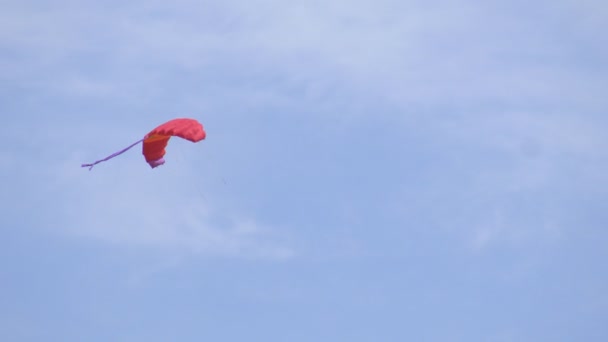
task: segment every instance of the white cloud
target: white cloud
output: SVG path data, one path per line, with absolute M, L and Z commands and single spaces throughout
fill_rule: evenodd
M 506 6 L 481 5 L 470 1 L 442 1 L 432 4 L 415 1 L 355 1 L 286 3 L 277 1 L 231 1 L 216 5 L 203 5 L 187 1 L 170 4 L 153 3 L 92 7 L 85 5 L 55 6 L 48 9 L 21 8 L 5 11 L 4 34 L 0 40 L 7 48 L 20 50 L 28 58 L 9 61 L 4 70 L 20 79 L 39 80 L 41 73 L 47 85 L 69 89 L 119 89 L 114 96 L 125 90 L 136 92 L 162 80 L 163 74 L 175 67 L 194 72 L 216 84 L 218 80 L 212 76 L 213 70 L 222 69 L 225 77 L 258 78 L 263 74 L 274 75 L 276 80 L 317 86 L 326 91 L 333 86 L 349 90 L 350 94 L 364 93 L 400 106 L 441 101 L 441 103 L 491 101 L 516 102 L 520 100 L 555 101 L 556 95 L 566 92 L 572 95 L 559 101 L 596 102 L 606 81 L 591 74 L 582 75 L 580 66 L 571 64 L 571 55 L 581 53 L 558 26 L 538 27 L 536 19 L 524 13 L 510 11 Z M 80 71 L 78 64 L 89 63 L 107 71 L 103 76 Z M 584 13 L 593 12 L 593 5 L 578 9 Z M 25 63 L 34 68 L 18 68 Z M 592 39 L 586 47 L 594 48 Z M 285 91 L 279 87 L 274 92 Z
M 64 161 L 52 170 L 55 180 L 48 195 L 58 209 L 49 214 L 49 221 L 56 223 L 49 227 L 59 233 L 91 239 L 111 244 L 173 251 L 184 254 L 256 258 L 285 259 L 293 256 L 294 251 L 275 238 L 273 228 L 267 227 L 244 215 L 214 207 L 207 198 L 213 199 L 213 195 L 197 188 L 204 186 L 196 178 L 205 176 L 193 172 L 188 163 L 180 157 L 178 153 L 173 153 L 171 161 L 165 166 L 152 170 L 139 158 L 108 161 L 114 165 L 99 164 L 91 171 L 78 167 L 79 161 L 72 159 Z

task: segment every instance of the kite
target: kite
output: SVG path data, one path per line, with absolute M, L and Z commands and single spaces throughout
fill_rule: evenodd
M 147 163 L 153 168 L 157 167 L 164 164 L 165 147 L 167 146 L 169 140 L 173 135 L 190 141 L 195 143 L 206 138 L 206 133 L 202 125 L 197 120 L 186 118 L 177 118 L 169 121 L 157 127 L 144 136 L 144 138 L 121 150 L 105 158 L 89 164 L 82 164 L 81 167 L 88 167 L 90 171 L 96 164 L 106 161 L 119 155 L 125 152 L 138 144 L 143 142 L 142 152 Z

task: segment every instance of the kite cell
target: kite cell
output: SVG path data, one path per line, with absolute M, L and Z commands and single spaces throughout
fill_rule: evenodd
M 108 160 L 125 152 L 138 144 L 143 142 L 142 152 L 147 163 L 153 168 L 157 167 L 165 163 L 164 156 L 166 152 L 165 149 L 171 137 L 176 136 L 192 142 L 197 142 L 205 139 L 206 133 L 202 125 L 197 120 L 186 118 L 180 118 L 171 120 L 157 127 L 144 136 L 144 138 L 121 150 L 105 158 L 89 164 L 82 164 L 81 167 L 89 167 L 89 171 L 97 164 Z

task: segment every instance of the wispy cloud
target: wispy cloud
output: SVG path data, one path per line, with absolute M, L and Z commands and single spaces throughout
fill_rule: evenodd
M 551 18 L 540 26 L 534 15 L 536 7 L 531 5 L 530 13 L 523 13 L 503 4 L 480 4 L 470 1 L 442 1 L 433 5 L 417 1 L 397 2 L 393 1 L 313 2 L 286 4 L 279 1 L 231 1 L 216 5 L 204 5 L 180 0 L 181 6 L 150 3 L 117 4 L 102 7 L 91 4 L 41 7 L 15 6 L 5 12 L 3 46 L 22 55 L 5 59 L 4 75 L 13 75 L 13 80 L 43 83 L 45 87 L 63 89 L 65 94 L 76 91 L 117 96 L 126 92 L 132 95 L 158 94 L 160 84 L 176 72 L 193 73 L 208 80 L 205 87 L 221 87 L 225 97 L 246 96 L 263 88 L 275 93 L 274 97 L 289 96 L 289 88 L 308 89 L 309 96 L 332 92 L 336 99 L 356 95 L 362 99 L 405 108 L 422 105 L 458 105 L 474 106 L 484 103 L 519 105 L 523 103 L 578 105 L 605 104 L 600 94 L 606 84 L 605 77 L 588 72 L 588 68 L 573 61 L 584 53 L 593 63 L 606 51 L 599 43 L 584 36 L 587 25 L 602 25 L 595 19 L 601 4 L 589 2 L 577 7 L 565 1 L 551 7 L 547 14 Z M 571 7 L 572 24 L 565 28 L 558 19 Z M 290 96 L 299 104 L 312 99 Z M 243 86 L 255 80 L 256 87 Z M 31 20 L 13 20 L 28 16 Z
M 285 259 L 294 255 L 294 251 L 275 235 L 276 230 L 258 222 L 250 217 L 215 207 L 212 203 L 214 194 L 205 192 L 197 178 L 203 176 L 192 172 L 191 165 L 174 152 L 173 159 L 173 169 L 157 170 L 152 172 L 138 163 L 139 159 L 123 160 L 112 167 L 99 165 L 90 172 L 77 166 L 79 162 L 73 158 L 62 160 L 52 168 L 54 182 L 40 188 L 47 188 L 42 194 L 58 208 L 50 211 L 42 209 L 40 219 L 48 222 L 35 224 L 42 229 L 49 229 L 56 232 L 112 244 L 170 251 L 182 255 L 224 256 L 244 258 Z

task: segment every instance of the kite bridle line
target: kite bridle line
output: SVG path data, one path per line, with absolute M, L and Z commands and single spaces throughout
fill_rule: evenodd
M 115 157 L 125 152 L 143 141 L 145 139 L 142 139 L 121 150 L 110 155 L 103 159 L 95 161 L 94 163 L 88 164 L 81 164 L 81 167 L 89 167 L 89 171 L 97 164 L 106 161 Z

